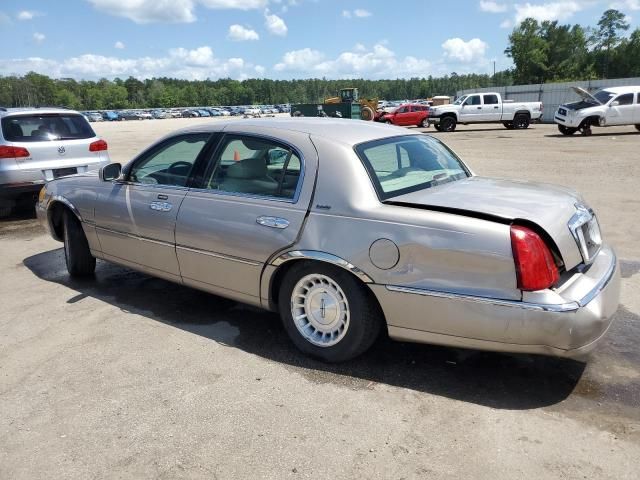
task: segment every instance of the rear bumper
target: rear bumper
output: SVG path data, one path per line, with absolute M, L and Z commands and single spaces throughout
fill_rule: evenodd
M 620 274 L 614 251 L 606 247 L 601 250 L 588 273 L 576 275 L 571 284 L 561 295 L 562 303 L 545 304 L 520 301 L 508 301 L 400 287 L 375 285 L 371 286 L 379 301 L 386 316 L 390 337 L 400 340 L 497 351 L 542 354 L 564 357 L 574 357 L 581 356 L 593 350 L 609 329 L 618 306 L 620 290 Z

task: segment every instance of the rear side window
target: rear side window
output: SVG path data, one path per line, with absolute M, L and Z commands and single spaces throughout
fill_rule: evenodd
M 497 95 L 484 95 L 484 104 L 486 105 L 488 105 L 499 104 Z
M 356 152 L 363 162 L 368 172 L 380 199 L 385 200 L 400 195 L 469 177 L 469 173 L 455 154 L 439 141 L 428 136 L 416 135 L 389 138 L 361 144 L 355 147 Z
M 43 114 L 41 115 L 25 115 L 7 116 L 2 119 L 2 130 L 4 138 L 8 141 L 17 142 L 36 142 L 62 140 L 89 139 L 96 136 L 88 122 L 82 115 L 74 114 Z

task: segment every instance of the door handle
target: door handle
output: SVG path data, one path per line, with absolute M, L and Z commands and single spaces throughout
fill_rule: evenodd
M 494 109 L 498 109 L 499 107 L 498 106 L 494 106 Z
M 482 109 L 482 107 L 480 106 L 478 107 L 476 108 L 478 109 Z
M 263 226 L 280 229 L 286 229 L 289 225 L 289 221 L 285 219 L 280 217 L 268 216 L 259 216 L 256 220 L 257 223 Z
M 158 194 L 157 198 L 160 200 L 168 200 L 168 195 L 164 194 Z

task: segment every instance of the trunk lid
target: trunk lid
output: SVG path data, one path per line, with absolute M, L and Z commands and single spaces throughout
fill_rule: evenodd
M 386 202 L 410 207 L 440 210 L 462 215 L 470 215 L 506 223 L 516 220 L 523 220 L 534 223 L 544 230 L 554 241 L 568 270 L 583 262 L 578 245 L 567 223 L 576 213 L 576 204 L 584 204 L 580 196 L 572 190 L 559 186 L 531 182 L 481 177 L 471 177 L 466 179 L 394 197 Z

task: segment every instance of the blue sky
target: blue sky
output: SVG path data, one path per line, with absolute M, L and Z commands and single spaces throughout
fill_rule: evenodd
M 21 74 L 31 70 L 52 76 L 83 79 L 167 76 L 194 79 L 229 77 L 238 79 L 262 77 L 281 79 L 318 77 L 337 78 L 400 78 L 470 72 L 491 73 L 494 60 L 499 70 L 512 65 L 503 53 L 511 28 L 527 16 L 585 25 L 595 25 L 603 11 L 613 6 L 628 15 L 633 30 L 640 19 L 640 0 L 531 0 L 527 1 L 451 0 L 444 2 L 419 0 L 81 0 L 0 0 L 0 75 Z

